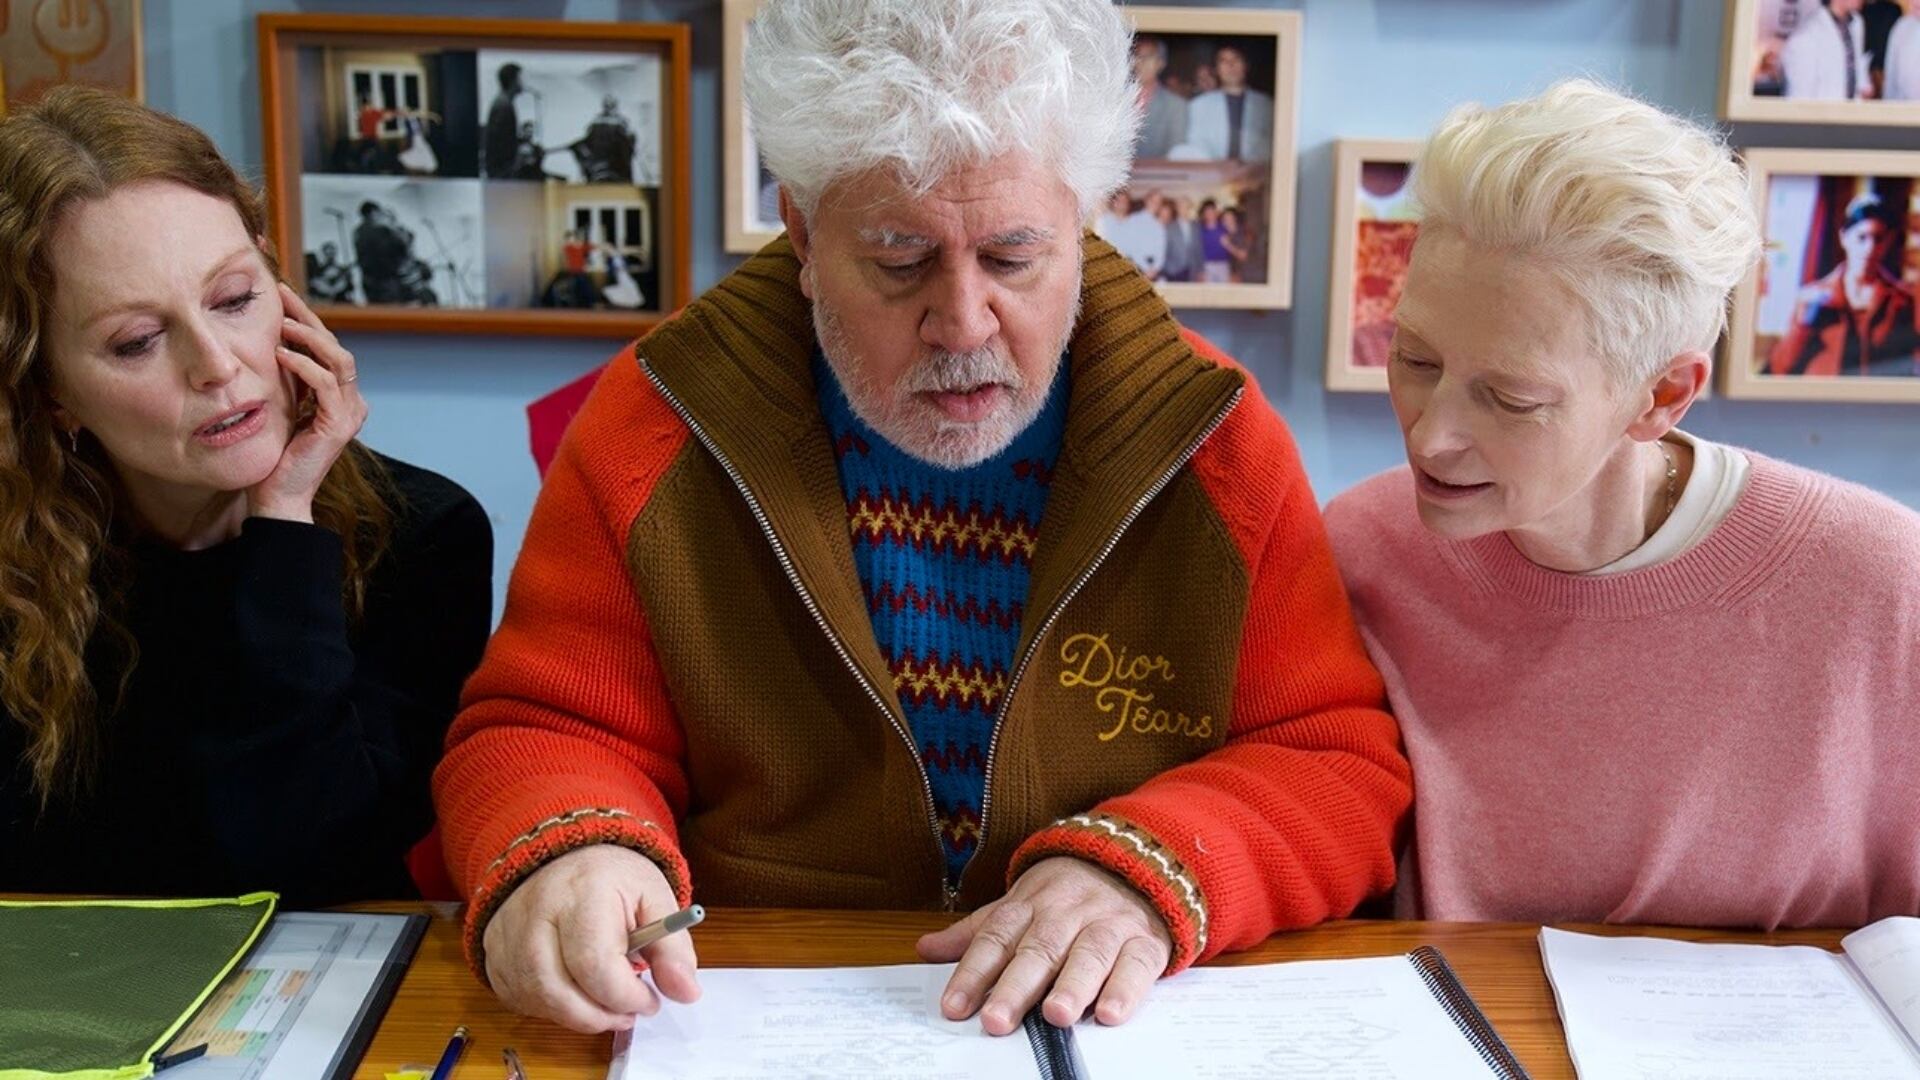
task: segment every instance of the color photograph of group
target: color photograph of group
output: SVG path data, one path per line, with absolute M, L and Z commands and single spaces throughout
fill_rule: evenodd
M 1269 281 L 1274 228 L 1272 205 L 1277 106 L 1283 119 L 1293 110 L 1290 80 L 1278 99 L 1280 48 L 1276 36 L 1142 31 L 1131 44 L 1130 58 L 1142 114 L 1128 185 L 1113 194 L 1094 219 L 1093 231 L 1125 254 L 1151 280 L 1164 285 L 1266 285 Z

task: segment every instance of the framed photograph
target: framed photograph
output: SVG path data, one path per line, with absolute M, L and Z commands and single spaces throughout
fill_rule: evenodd
M 1726 0 L 1726 31 L 1723 72 L 1723 116 L 1735 120 L 1861 125 L 1920 126 L 1920 0 Z
M 725 177 L 725 251 L 737 254 L 752 254 L 785 231 L 778 209 L 778 183 L 762 161 L 752 133 L 742 87 L 744 55 L 751 22 L 763 0 L 723 0 L 723 115 L 723 169 Z
M 72 83 L 91 85 L 144 101 L 144 78 L 140 0 L 0 0 L 0 114 L 33 103 L 55 86 Z
M 1337 140 L 1335 147 L 1334 204 L 1325 386 L 1333 390 L 1386 392 L 1388 350 L 1394 330 L 1393 318 L 1418 230 L 1418 217 L 1411 195 L 1412 165 L 1423 144 L 1418 140 Z
M 285 275 L 333 328 L 624 337 L 642 333 L 692 297 L 689 234 L 689 32 L 684 25 L 610 24 L 368 16 L 264 14 L 258 18 L 270 225 Z
M 1151 277 L 1174 307 L 1279 309 L 1291 306 L 1298 83 L 1302 25 L 1300 13 L 1229 9 L 1130 7 L 1123 9 L 1137 27 L 1132 63 L 1146 95 L 1145 120 L 1135 147 L 1130 182 L 1096 216 L 1092 227 Z
M 1729 397 L 1920 403 L 1920 304 L 1920 152 L 1797 150 L 1752 150 L 1746 155 L 1755 199 L 1762 213 L 1767 247 L 1763 265 L 1735 293 L 1724 387 Z

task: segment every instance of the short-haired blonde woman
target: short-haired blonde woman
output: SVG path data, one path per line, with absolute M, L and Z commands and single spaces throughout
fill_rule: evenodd
M 405 855 L 433 822 L 427 785 L 462 682 L 478 661 L 489 626 L 491 537 L 484 511 L 446 478 L 376 455 L 354 440 L 367 413 L 353 358 L 277 275 L 260 200 L 199 130 L 104 91 L 67 86 L 0 124 L 0 891 L 219 895 L 274 888 L 295 905 L 398 896 L 411 890 Z
M 1414 172 L 1424 219 L 1397 314 L 1389 381 L 1410 464 L 1363 483 L 1330 506 L 1327 520 L 1367 642 L 1386 679 L 1416 774 L 1415 837 L 1402 866 L 1400 912 L 1442 920 L 1597 921 L 1742 926 L 1854 925 L 1920 907 L 1920 514 L 1865 489 L 1677 430 L 1707 380 L 1730 289 L 1754 267 L 1762 243 L 1741 168 L 1711 133 L 1594 84 L 1574 80 L 1500 109 L 1456 109 L 1431 138 Z

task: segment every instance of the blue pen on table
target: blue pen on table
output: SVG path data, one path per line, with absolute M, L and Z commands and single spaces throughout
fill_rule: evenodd
M 470 1034 L 469 1029 L 463 1024 L 456 1028 L 431 1076 L 431 1080 L 448 1080 L 457 1061 L 464 1049 Z

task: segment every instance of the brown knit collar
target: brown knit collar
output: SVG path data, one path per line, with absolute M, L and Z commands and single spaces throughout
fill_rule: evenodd
M 803 437 L 820 423 L 811 359 L 816 347 L 809 305 L 799 286 L 799 263 L 788 239 L 782 235 L 637 346 L 638 357 L 724 446 L 731 431 L 752 438 L 777 431 L 787 438 Z M 1123 443 L 1156 435 L 1185 447 L 1244 384 L 1244 374 L 1197 356 L 1182 337 L 1180 327 L 1150 283 L 1110 245 L 1088 232 L 1083 239 L 1082 314 L 1069 344 L 1069 402 L 1064 456 L 1082 468 L 1095 469 Z
M 637 345 L 636 357 L 747 499 L 793 579 L 874 695 L 899 717 L 889 669 L 878 648 L 851 553 L 847 509 L 812 376 L 813 335 L 809 307 L 798 285 L 798 260 L 783 237 Z M 1069 348 L 1069 390 L 1066 428 L 1031 573 L 1027 609 L 1045 614 L 1060 611 L 1144 504 L 1165 484 L 1238 399 L 1245 375 L 1196 356 L 1152 286 L 1112 247 L 1090 235 L 1084 239 L 1082 314 Z M 1020 655 L 1025 655 L 1051 618 L 1023 620 Z

